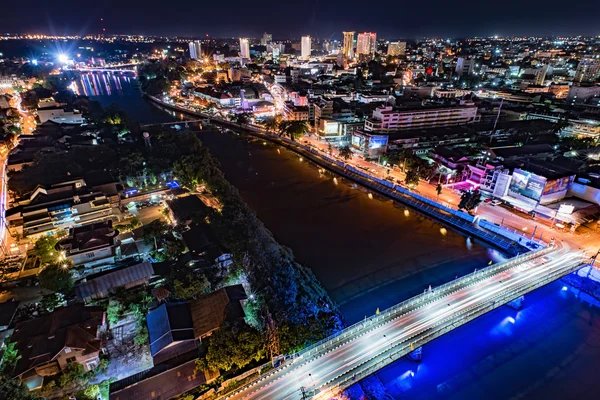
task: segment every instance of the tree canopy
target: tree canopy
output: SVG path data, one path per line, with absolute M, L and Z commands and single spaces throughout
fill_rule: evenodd
M 54 292 L 65 293 L 71 290 L 74 284 L 70 268 L 72 264 L 67 261 L 62 261 L 60 262 L 55 262 L 48 265 L 39 273 L 38 277 L 41 287 Z

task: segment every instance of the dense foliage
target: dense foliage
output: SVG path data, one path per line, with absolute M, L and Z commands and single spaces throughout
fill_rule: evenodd
M 52 263 L 47 266 L 39 273 L 38 277 L 40 284 L 40 286 L 53 292 L 65 293 L 71 290 L 74 285 L 72 275 L 70 270 L 71 264 L 67 261 L 58 262 Z
M 211 225 L 224 245 L 233 253 L 238 264 L 243 265 L 252 287 L 261 289 L 260 296 L 264 301 L 266 308 L 281 329 L 287 328 L 292 332 L 300 332 L 302 327 L 309 325 L 313 329 L 314 336 L 320 338 L 330 333 L 334 329 L 339 329 L 341 324 L 332 303 L 324 289 L 310 270 L 296 262 L 291 251 L 277 243 L 271 234 L 242 200 L 237 191 L 224 177 L 216 161 L 196 138 L 195 150 L 192 154 L 182 157 L 175 163 L 174 173 L 182 182 L 190 187 L 203 183 L 220 201 L 223 206 L 221 213 L 214 215 Z M 299 333 L 296 338 L 290 339 L 281 350 L 286 352 L 307 341 Z M 326 320 L 333 323 L 319 323 L 310 325 L 312 318 L 316 321 Z
M 185 73 L 185 68 L 181 65 L 173 61 L 167 59 L 165 60 L 147 62 L 139 66 L 138 67 L 140 84 L 143 91 L 151 95 L 159 95 L 167 91 L 173 82 L 182 80 Z

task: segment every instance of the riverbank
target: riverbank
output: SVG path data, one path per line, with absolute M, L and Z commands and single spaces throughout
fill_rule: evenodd
M 446 207 L 433 200 L 417 194 L 399 185 L 395 185 L 388 181 L 372 176 L 345 163 L 322 154 L 315 149 L 265 131 L 261 128 L 249 125 L 241 126 L 237 124 L 223 119 L 197 112 L 172 104 L 167 103 L 153 96 L 145 95 L 149 100 L 163 107 L 191 116 L 204 118 L 213 123 L 229 128 L 240 130 L 248 134 L 283 146 L 327 169 L 337 174 L 345 177 L 365 187 L 373 190 L 387 197 L 401 202 L 424 214 L 432 217 L 468 234 L 478 238 L 500 249 L 510 255 L 517 255 L 542 245 L 533 241 L 523 240 L 522 236 L 508 230 L 485 221 L 478 221 L 472 216 L 464 212 Z

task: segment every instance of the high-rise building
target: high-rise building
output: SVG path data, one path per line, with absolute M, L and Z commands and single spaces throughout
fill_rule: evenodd
M 580 62 L 576 70 L 574 81 L 577 82 L 593 82 L 600 74 L 600 58 L 597 56 L 585 56 Z
M 387 55 L 392 56 L 401 56 L 405 55 L 406 49 L 406 42 L 390 42 L 388 45 L 387 51 Z
M 474 70 L 475 62 L 473 59 L 468 59 L 461 57 L 457 59 L 456 70 L 456 74 L 459 76 L 472 74 Z
M 309 59 L 311 55 L 311 37 L 309 36 L 302 36 L 301 41 L 301 58 L 304 59 Z
M 351 32 L 343 32 L 343 43 L 342 54 L 348 59 L 353 59 L 354 57 L 354 36 L 355 32 L 353 31 Z
M 264 46 L 268 46 L 272 41 L 272 34 L 269 34 L 265 32 L 263 35 L 263 37 L 261 39 L 261 45 Z
M 201 46 L 201 42 L 199 41 L 191 41 L 193 42 L 189 42 L 189 46 L 190 58 L 196 60 L 202 59 Z
M 250 59 L 249 40 L 246 38 L 241 38 L 239 39 L 240 45 L 240 57 L 244 59 Z
M 368 55 L 373 56 L 376 50 L 376 33 L 372 32 L 359 33 L 357 39 L 357 48 L 356 52 L 358 56 L 364 55 Z

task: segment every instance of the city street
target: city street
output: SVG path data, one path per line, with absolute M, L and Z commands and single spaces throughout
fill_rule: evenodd
M 451 329 L 468 321 L 467 316 L 474 312 L 485 313 L 492 303 L 500 302 L 509 293 L 524 293 L 552 276 L 559 276 L 569 272 L 581 264 L 581 259 L 567 247 L 529 261 L 517 264 L 506 270 L 502 270 L 490 277 L 460 286 L 449 294 L 437 297 L 434 289 L 431 300 L 385 322 L 380 325 L 365 323 L 364 328 L 350 338 L 341 340 L 334 338 L 324 345 L 324 349 L 314 354 L 303 354 L 272 374 L 259 378 L 240 392 L 224 397 L 230 399 L 302 399 L 302 391 L 308 394 L 315 394 L 315 398 L 327 398 L 334 394 L 330 389 L 349 386 L 363 374 L 372 372 L 398 358 L 397 347 L 412 345 L 420 334 L 433 335 L 433 331 L 440 329 Z

